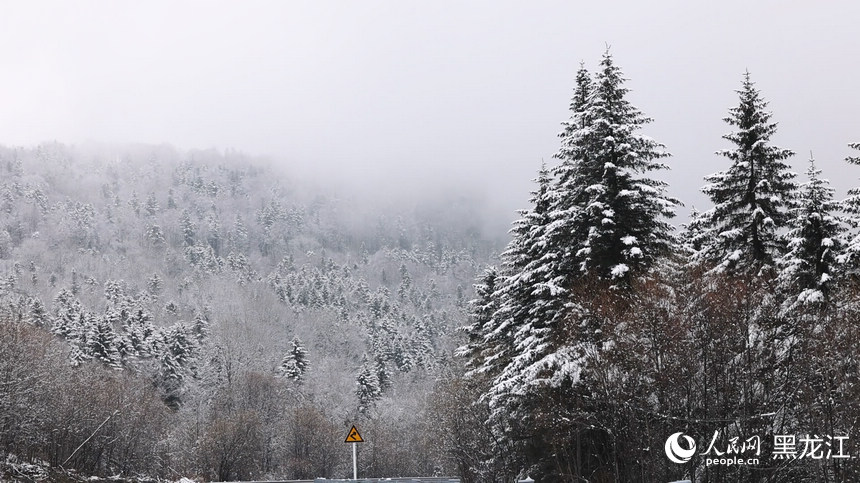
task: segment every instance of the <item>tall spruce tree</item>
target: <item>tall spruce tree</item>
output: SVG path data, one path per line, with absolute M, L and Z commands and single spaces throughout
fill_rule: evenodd
M 856 279 L 860 274 L 860 233 L 853 236 L 849 237 L 844 253 L 841 260 L 845 265 L 845 270 L 851 277 Z M 860 187 L 856 187 L 848 190 L 848 197 L 840 203 L 841 208 L 848 216 L 848 221 L 853 228 L 860 226 Z M 845 160 L 851 164 L 860 165 L 860 156 L 848 156 Z M 852 143 L 848 146 L 860 151 L 860 143 Z
M 491 355 L 484 359 L 484 371 L 496 375 L 485 397 L 491 407 L 490 424 L 502 440 L 515 433 L 522 442 L 501 449 L 521 456 L 530 452 L 549 451 L 540 426 L 550 415 L 534 404 L 559 385 L 572 382 L 581 367 L 581 341 L 590 338 L 571 333 L 583 312 L 569 290 L 585 275 L 607 280 L 616 285 L 624 285 L 669 252 L 674 240 L 667 220 L 680 202 L 665 195 L 665 183 L 648 177 L 650 172 L 667 168 L 657 160 L 669 156 L 656 141 L 640 133 L 641 126 L 651 121 L 625 99 L 628 90 L 622 86 L 624 79 L 607 51 L 593 82 L 584 67 L 578 70 L 570 120 L 563 124 L 561 147 L 555 157 L 561 161 L 551 177 L 545 166 L 540 172 L 531 210 L 524 212 L 512 231 L 514 236 L 503 256 L 503 274 L 497 293 L 499 307 L 485 339 Z M 534 430 L 527 444 L 521 436 Z M 508 465 L 519 465 L 513 459 Z
M 513 238 L 502 256 L 506 273 L 499 286 L 499 308 L 494 316 L 494 321 L 485 337 L 490 352 L 484 360 L 483 372 L 497 375 L 493 390 L 494 398 L 504 398 L 510 391 L 522 388 L 521 380 L 526 369 L 542 357 L 536 350 L 545 347 L 544 343 L 561 312 L 564 302 L 563 289 L 553 277 L 551 266 L 559 250 L 547 244 L 546 230 L 550 220 L 549 215 L 551 180 L 546 166 L 542 165 L 537 181 L 538 187 L 531 200 L 534 208 L 521 211 L 522 218 L 516 222 L 512 230 Z
M 779 260 L 781 283 L 789 295 L 788 304 L 789 309 L 799 305 L 816 305 L 826 302 L 829 298 L 837 273 L 840 269 L 838 261 L 844 249 L 845 222 L 838 214 L 841 206 L 833 199 L 834 189 L 829 186 L 829 181 L 820 177 L 821 171 L 815 167 L 814 159 L 810 159 L 807 172 L 808 182 L 801 185 L 798 205 L 791 210 L 791 228 L 786 236 L 789 252 Z
M 722 137 L 735 145 L 734 149 L 720 150 L 717 154 L 728 158 L 732 164 L 728 169 L 705 177 L 708 184 L 701 189 L 715 203 L 713 208 L 701 214 L 696 223 L 702 229 L 694 243 L 702 247 L 695 256 L 696 260 L 713 266 L 713 271 L 755 274 L 774 266 L 775 261 L 784 253 L 785 243 L 779 232 L 789 223 L 789 211 L 796 196 L 797 187 L 793 180 L 796 176 L 785 162 L 794 152 L 769 145 L 778 124 L 770 122 L 772 114 L 765 110 L 768 104 L 760 95 L 747 71 L 739 91 L 740 102 L 724 120 L 738 130 Z
M 571 104 L 572 120 L 566 124 L 561 149 L 556 157 L 563 160 L 558 170 L 560 181 L 552 214 L 555 226 L 566 224 L 568 229 L 553 232 L 567 239 L 562 245 L 578 247 L 573 257 L 564 257 L 578 261 L 580 271 L 608 279 L 624 280 L 651 267 L 658 259 L 668 253 L 674 241 L 671 225 L 665 220 L 674 216 L 674 207 L 680 205 L 679 201 L 666 195 L 666 182 L 647 177 L 650 172 L 669 168 L 658 160 L 669 156 L 663 145 L 640 133 L 642 126 L 652 121 L 626 99 L 629 90 L 623 86 L 625 78 L 606 50 L 593 83 L 586 82 L 582 68 L 577 78 L 577 91 Z
M 562 123 L 563 129 L 559 136 L 561 140 L 561 148 L 552 156 L 560 162 L 552 171 L 555 180 L 549 209 L 554 220 L 547 227 L 547 235 L 562 252 L 556 260 L 557 270 L 570 276 L 578 275 L 580 271 L 580 262 L 577 255 L 588 235 L 588 227 L 582 222 L 584 208 L 588 206 L 590 195 L 587 189 L 590 184 L 583 181 L 597 179 L 599 175 L 596 171 L 584 138 L 588 124 L 585 114 L 591 100 L 593 85 L 591 76 L 582 63 L 576 75 L 574 93 L 570 103 L 570 119 Z
M 511 448 L 515 441 L 510 436 L 518 431 L 519 422 L 529 420 L 529 413 L 517 410 L 528 391 L 527 381 L 537 375 L 534 370 L 546 354 L 547 342 L 565 301 L 562 288 L 556 284 L 549 269 L 549 259 L 559 252 L 546 244 L 546 229 L 550 220 L 549 213 L 551 190 L 551 178 L 544 164 L 536 180 L 538 185 L 531 198 L 532 208 L 520 212 L 521 218 L 515 222 L 511 232 L 513 237 L 503 255 L 503 273 L 496 278 L 493 297 L 498 299 L 498 308 L 492 315 L 476 310 L 472 314 L 476 320 L 485 319 L 482 326 L 484 348 L 480 353 L 481 366 L 471 370 L 472 374 L 482 374 L 489 379 L 489 384 L 481 399 L 490 406 L 489 426 L 495 435 L 496 446 L 492 452 L 499 457 L 497 463 L 512 469 L 515 464 L 511 462 L 522 452 Z

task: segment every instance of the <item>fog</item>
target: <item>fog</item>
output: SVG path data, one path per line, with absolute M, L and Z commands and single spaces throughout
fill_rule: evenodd
M 523 207 L 541 159 L 551 162 L 580 61 L 593 68 L 608 45 L 627 76 L 633 102 L 656 121 L 643 131 L 668 146 L 672 172 L 665 175 L 672 194 L 686 201 L 681 220 L 692 206 L 708 207 L 699 191 L 703 176 L 726 166 L 713 152 L 727 146 L 720 136 L 731 129 L 721 120 L 734 103 L 743 72 L 748 68 L 781 126 L 773 142 L 796 151 L 794 170 L 803 172 L 810 149 L 841 194 L 856 183 L 860 170 L 841 161 L 849 153 L 846 143 L 860 140 L 856 21 L 860 12 L 857 2 L 726 1 L 708 5 L 682 1 L 622 2 L 584 5 L 579 2 L 393 2 L 166 2 L 33 2 L 4 3 L 0 31 L 0 144 L 29 145 L 44 141 L 172 144 L 182 149 L 234 149 L 275 159 L 287 171 L 313 177 L 325 186 L 359 188 L 367 196 L 412 197 L 466 194 L 483 199 L 493 218 L 512 218 L 514 209 Z

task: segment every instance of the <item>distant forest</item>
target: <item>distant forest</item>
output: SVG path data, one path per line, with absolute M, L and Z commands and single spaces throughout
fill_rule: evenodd
M 626 100 L 625 78 L 608 51 L 595 72 L 580 68 L 553 164 L 540 169 L 529 207 L 514 221 L 506 248 L 482 230 L 482 213 L 470 199 L 442 200 L 418 206 L 378 206 L 305 184 L 257 159 L 229 151 L 178 151 L 167 146 L 79 147 L 52 143 L 30 148 L 0 147 L 0 478 L 20 480 L 94 475 L 132 480 L 193 478 L 207 480 L 338 478 L 351 475 L 350 447 L 343 442 L 353 423 L 367 442 L 358 445 L 360 477 L 456 475 L 466 482 L 508 482 L 529 476 L 540 482 L 660 482 L 685 478 L 700 482 L 831 482 L 860 480 L 856 448 L 860 415 L 860 187 L 840 201 L 811 159 L 804 177 L 789 170 L 793 152 L 770 143 L 777 126 L 749 72 L 741 79 L 738 104 L 727 113 L 723 170 L 707 177 L 703 191 L 714 205 L 678 229 L 669 223 L 681 205 L 658 175 L 670 162 L 663 145 L 643 133 L 650 119 Z M 827 458 L 774 458 L 776 435 L 844 437 L 845 449 L 828 446 Z M 723 450 L 759 436 L 759 462 L 747 465 L 708 465 L 701 454 L 710 443 Z M 671 462 L 664 449 L 668 436 L 681 432 L 697 439 L 700 451 L 685 462 Z M 847 162 L 860 165 L 859 144 L 850 144 Z
M 21 464 L 40 462 L 90 475 L 141 475 L 177 479 L 182 476 L 218 480 L 275 477 L 304 478 L 344 476 L 352 472 L 351 450 L 343 441 L 352 423 L 358 425 L 366 441 L 359 450 L 362 475 L 454 473 L 436 426 L 444 407 L 433 392 L 457 372 L 452 353 L 461 341 L 456 329 L 464 324 L 474 276 L 501 246 L 483 238 L 477 204 L 465 198 L 390 208 L 309 186 L 260 160 L 232 152 L 196 151 L 183 154 L 168 146 L 79 147 L 45 143 L 32 149 L 0 148 L 0 265 L 3 318 L 0 333 L 0 451 Z M 28 466 L 11 465 L 5 475 L 11 478 Z

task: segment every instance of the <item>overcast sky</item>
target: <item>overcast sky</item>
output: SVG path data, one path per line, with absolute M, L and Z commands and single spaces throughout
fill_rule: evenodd
M 704 175 L 726 168 L 726 161 L 712 152 L 729 146 L 720 137 L 730 129 L 722 120 L 736 100 L 743 72 L 748 68 L 780 125 L 775 143 L 795 151 L 794 168 L 803 173 L 810 149 L 840 192 L 859 183 L 860 168 L 844 164 L 848 142 L 860 142 L 860 1 L 642 1 L 620 2 L 527 1 L 306 1 L 253 2 L 123 1 L 0 1 L 0 144 L 31 145 L 48 139 L 77 144 L 84 141 L 170 143 L 182 148 L 235 148 L 250 154 L 275 156 L 291 169 L 320 170 L 377 189 L 473 186 L 506 212 L 523 206 L 541 160 L 552 161 L 580 60 L 594 68 L 607 44 L 627 77 L 633 103 L 656 121 L 643 130 L 672 151 L 671 193 L 693 206 L 709 207 L 698 191 Z

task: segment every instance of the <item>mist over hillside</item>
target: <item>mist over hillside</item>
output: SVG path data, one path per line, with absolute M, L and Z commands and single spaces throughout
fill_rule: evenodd
M 381 474 L 413 465 L 413 474 L 432 474 L 446 468 L 445 459 L 419 441 L 422 426 L 433 423 L 427 397 L 444 374 L 458 371 L 450 356 L 462 340 L 455 328 L 463 326 L 475 276 L 505 242 L 498 232 L 488 234 L 481 204 L 465 195 L 404 199 L 402 193 L 374 197 L 302 175 L 292 177 L 268 161 L 229 151 L 179 151 L 169 146 L 71 146 L 53 143 L 30 148 L 0 147 L 0 268 L 4 317 L 25 321 L 36 331 L 18 335 L 34 341 L 21 356 L 33 360 L 32 371 L 52 370 L 58 379 L 38 379 L 35 391 L 4 401 L 4 414 L 31 421 L 15 432 L 0 433 L 9 452 L 92 473 L 122 470 L 155 474 L 200 472 L 206 478 L 239 478 L 265 474 L 310 477 L 339 475 L 348 462 L 339 439 L 350 424 L 361 423 L 373 455 L 365 473 Z M 80 394 L 81 373 L 111 386 Z M 72 452 L 106 417 L 113 422 L 78 452 Z M 417 444 L 399 445 L 381 434 L 394 431 Z M 0 372 L 21 370 L 2 357 Z M 109 455 L 129 451 L 118 468 Z M 79 395 L 61 406 L 55 403 L 64 393 Z

